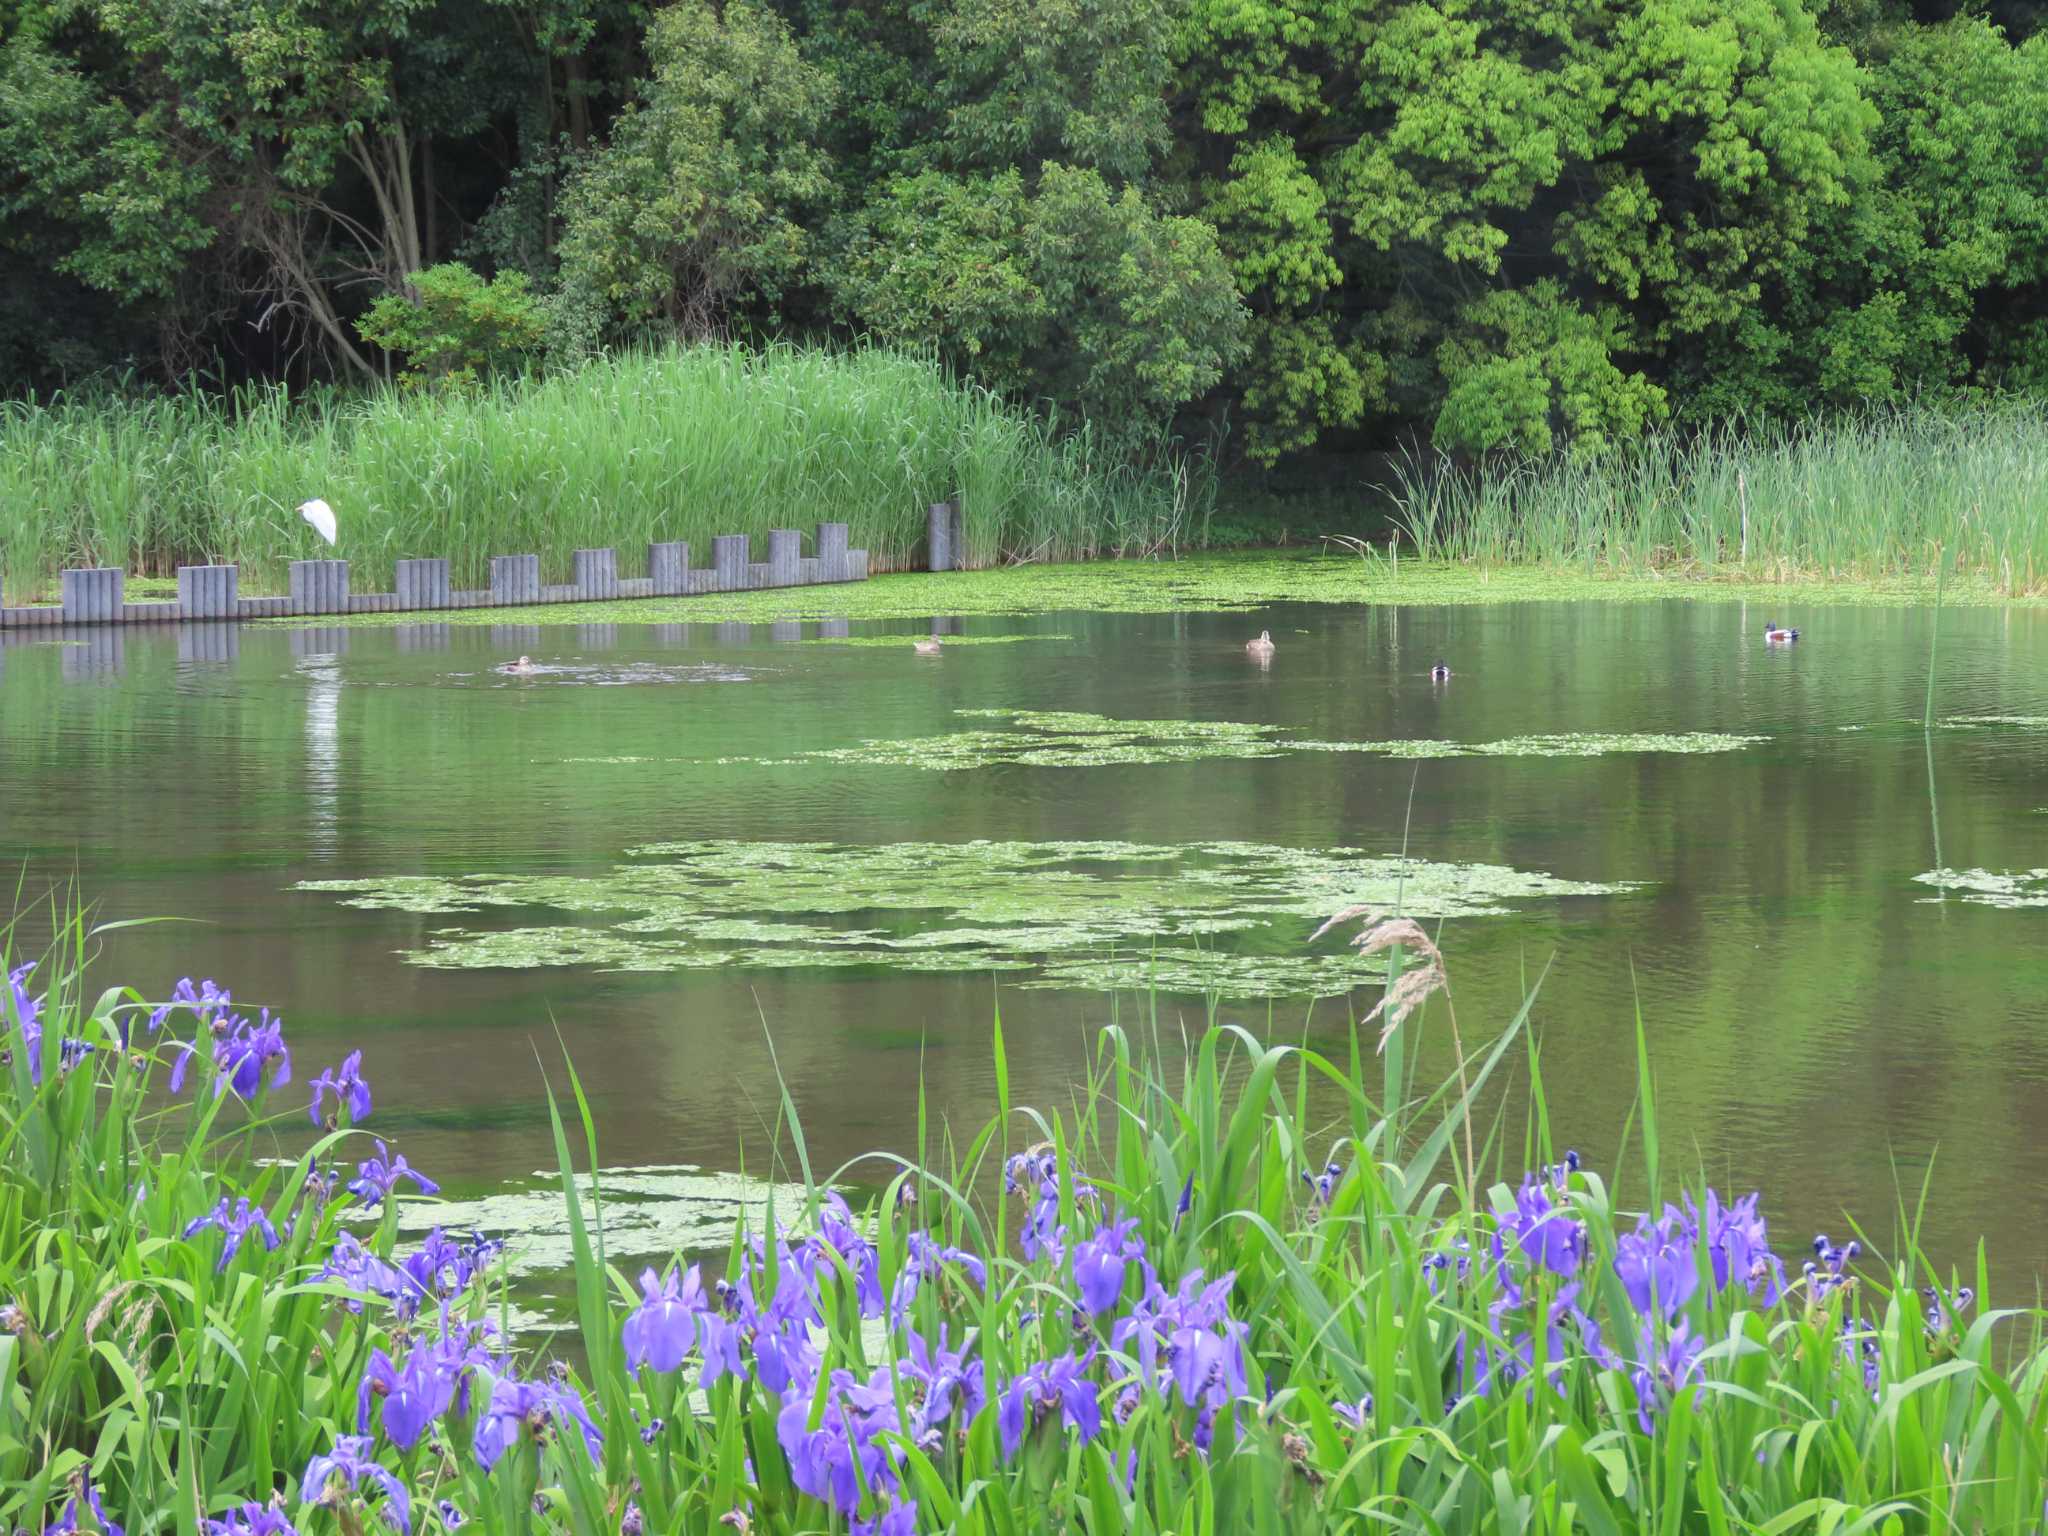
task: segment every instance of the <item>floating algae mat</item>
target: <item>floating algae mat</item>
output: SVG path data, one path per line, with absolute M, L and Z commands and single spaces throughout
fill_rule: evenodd
M 822 636 L 802 641 L 806 645 L 902 649 L 927 636 L 900 634 L 879 634 L 858 636 Z M 1042 642 L 1070 642 L 1074 637 L 1064 634 L 949 635 L 935 637 L 940 639 L 944 648 Z
M 1346 905 L 1371 903 L 1425 918 L 1503 915 L 1517 903 L 1626 892 L 1634 885 L 1572 881 L 1502 866 L 1433 863 L 1342 848 L 1307 850 L 1244 842 L 1153 845 L 1115 841 L 840 844 L 716 840 L 649 845 L 604 876 L 403 877 L 302 882 L 296 889 L 336 893 L 348 905 L 454 917 L 507 909 L 560 915 L 536 925 L 505 928 L 453 926 L 432 931 L 410 962 L 436 968 L 520 968 L 584 965 L 619 971 L 870 966 L 913 972 L 1026 972 L 1019 985 L 1103 987 L 1134 985 L 1243 997 L 1338 996 L 1385 973 L 1328 938 L 1312 953 L 1303 942 L 1314 925 Z
M 1960 871 L 1943 868 L 1913 877 L 1920 883 L 1934 887 L 1941 894 L 1920 899 L 1931 902 L 1951 896 L 1971 904 L 2010 909 L 2048 908 L 2048 868 L 2000 872 L 1978 869 Z
M 754 1231 L 763 1230 L 772 1204 L 773 1220 L 789 1226 L 803 1209 L 805 1196 L 801 1186 L 772 1184 L 740 1174 L 711 1172 L 691 1164 L 602 1169 L 594 1185 L 603 1202 L 605 1244 L 615 1260 L 653 1259 L 725 1250 L 742 1215 Z M 541 1170 L 500 1190 L 474 1197 L 402 1201 L 396 1206 L 399 1233 L 416 1238 L 437 1227 L 452 1235 L 481 1234 L 504 1242 L 506 1271 L 513 1276 L 560 1273 L 573 1267 L 574 1249 L 560 1174 Z M 592 1176 L 584 1172 L 575 1178 L 587 1212 L 593 1197 Z
M 1009 764 L 1065 768 L 1274 757 L 1297 752 L 1346 752 L 1408 759 L 1493 756 L 1580 757 L 1635 753 L 1705 753 L 1734 751 L 1766 739 L 1760 736 L 1713 733 L 1606 733 L 1531 735 L 1477 743 L 1424 739 L 1373 741 L 1325 741 L 1294 738 L 1285 727 L 1241 723 L 1170 720 L 1122 720 L 1083 712 L 973 709 L 954 711 L 960 717 L 998 722 L 993 726 L 918 738 L 866 740 L 851 746 L 813 750 L 782 758 L 722 757 L 717 763 L 780 766 L 819 762 L 953 771 Z

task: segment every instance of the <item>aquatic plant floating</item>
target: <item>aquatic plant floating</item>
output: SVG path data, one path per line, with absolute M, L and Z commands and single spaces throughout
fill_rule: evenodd
M 603 876 L 416 876 L 303 882 L 294 889 L 332 893 L 351 906 L 455 918 L 514 908 L 554 915 L 522 927 L 452 926 L 433 931 L 407 959 L 434 968 L 596 967 L 618 971 L 756 968 L 872 967 L 901 972 L 1018 972 L 1021 986 L 1091 988 L 1154 985 L 1185 994 L 1214 991 L 1233 997 L 1334 996 L 1384 976 L 1384 968 L 1352 955 L 1313 952 L 1302 941 L 1322 915 L 1355 902 L 1393 906 L 1426 918 L 1499 916 L 1525 903 L 1631 892 L 1631 883 L 1577 881 L 1498 865 L 1434 863 L 1345 849 L 1297 849 L 1242 841 L 1168 845 L 1112 841 L 841 844 L 709 840 L 649 845 Z
M 1968 903 L 2005 909 L 2048 908 L 2048 868 L 1998 872 L 1977 868 L 1961 871 L 1943 868 L 1913 877 L 1917 882 L 1934 887 L 1939 895 L 1921 898 L 1930 903 L 1951 896 Z
M 818 749 L 783 758 L 733 757 L 714 759 L 718 764 L 788 766 L 803 763 L 837 763 L 953 771 L 1004 765 L 1071 768 L 1272 757 L 1294 752 L 1350 752 L 1404 759 L 1466 757 L 1582 757 L 1642 753 L 1710 753 L 1735 751 L 1765 740 L 1763 736 L 1707 732 L 1673 733 L 1555 733 L 1473 743 L 1438 740 L 1330 741 L 1295 738 L 1284 727 L 1223 721 L 1123 720 L 1084 712 L 965 708 L 954 712 L 964 718 L 997 722 L 994 726 L 919 738 L 867 740 L 848 747 Z

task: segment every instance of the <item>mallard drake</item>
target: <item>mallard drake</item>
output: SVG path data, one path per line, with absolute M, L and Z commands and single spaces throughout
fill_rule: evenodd
M 1246 643 L 1245 649 L 1248 654 L 1261 659 L 1269 658 L 1274 654 L 1275 646 L 1268 631 L 1262 631 L 1258 637 Z
M 1801 632 L 1796 628 L 1779 628 L 1773 620 L 1768 620 L 1765 625 L 1764 636 L 1766 643 L 1790 643 L 1798 640 Z
M 917 639 L 913 643 L 913 648 L 916 653 L 922 655 L 936 655 L 940 653 L 942 648 L 941 641 L 935 637 Z
M 536 670 L 530 658 L 525 655 L 521 655 L 513 662 L 507 664 L 500 669 L 504 673 L 514 675 L 530 674 Z
M 1440 659 L 1433 666 L 1430 673 L 1433 682 L 1442 683 L 1448 681 L 1451 676 L 1451 670 L 1445 662 Z

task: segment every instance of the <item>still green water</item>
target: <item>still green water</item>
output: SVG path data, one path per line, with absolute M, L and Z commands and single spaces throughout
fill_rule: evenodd
M 1210 987 L 1222 1017 L 1333 1050 L 1377 995 L 1335 936 L 1305 945 L 1323 915 L 1363 899 L 1438 917 L 1467 1039 L 1490 1037 L 1548 965 L 1533 1017 L 1553 1119 L 1594 1167 L 1612 1165 L 1634 1095 L 1633 1022 L 1641 1006 L 1668 1131 L 1724 1187 L 1762 1187 L 1788 1257 L 1808 1233 L 1860 1221 L 1881 1244 L 1930 1167 L 1929 1238 L 1958 1261 L 1984 1232 L 1997 1262 L 2048 1270 L 2048 1139 L 2037 1135 L 2048 1085 L 2048 613 L 1975 609 L 1943 615 L 1936 731 L 1922 734 L 1931 615 L 1872 607 L 1824 612 L 1795 649 L 1766 650 L 1756 606 L 1682 602 L 1366 609 L 1300 604 L 1243 613 L 979 617 L 936 659 L 897 645 L 823 643 L 819 624 L 102 631 L 83 644 L 9 643 L 0 652 L 0 849 L 36 892 L 75 878 L 106 916 L 190 919 L 113 936 L 103 975 L 164 991 L 178 975 L 210 975 L 287 1015 L 303 1080 L 358 1045 L 379 1098 L 374 1126 L 457 1192 L 480 1193 L 548 1165 L 541 1069 L 565 1041 L 594 1101 L 606 1165 L 767 1173 L 778 1096 L 768 1034 L 821 1172 L 873 1149 L 911 1153 L 920 1078 L 934 1119 L 973 1129 L 994 1105 L 989 1020 L 1001 1005 L 1015 1101 L 1065 1107 L 1097 1026 L 1148 1006 L 1125 990 L 1152 980 L 1164 1032 L 1200 1028 Z M 1519 1167 L 1522 1093 L 1498 1106 Z M 1263 627 L 1278 647 L 1264 670 L 1241 647 Z M 511 678 L 492 669 L 524 652 L 541 670 Z

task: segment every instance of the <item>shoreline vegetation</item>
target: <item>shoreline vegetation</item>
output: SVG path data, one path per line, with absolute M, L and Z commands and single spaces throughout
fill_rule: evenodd
M 722 1256 L 679 1254 L 632 1277 L 608 1259 L 599 1137 L 573 1069 L 543 1068 L 574 1263 L 572 1333 L 507 1334 L 508 1286 L 494 1233 L 398 1237 L 436 1186 L 375 1134 L 375 1060 L 293 1061 L 284 1019 L 188 979 L 164 1002 L 84 984 L 99 935 L 74 917 L 40 966 L 3 958 L 0 1156 L 0 1520 L 48 1532 L 249 1536 L 550 1532 L 1021 1536 L 1032 1531 L 1293 1533 L 1385 1526 L 1459 1533 L 2027 1530 L 2042 1513 L 2048 1359 L 2036 1310 L 1994 1308 L 1984 1253 L 1959 1277 L 1916 1246 L 1917 1197 L 1902 1193 L 1894 1245 L 1774 1236 L 1756 1195 L 1730 1200 L 1672 1166 L 1638 1029 L 1639 1098 L 1608 1167 L 1551 1144 L 1528 1002 L 1468 1056 L 1449 1009 L 1445 959 L 1412 920 L 1365 915 L 1351 945 L 1384 969 L 1385 1000 L 1330 1057 L 1211 1022 L 1174 1067 L 1150 1029 L 1105 1028 L 1071 1105 L 1042 1112 L 1009 1102 L 1001 1018 L 992 1027 L 998 1115 L 980 1128 L 905 1124 L 919 1160 L 877 1153 L 836 1170 L 814 1169 L 785 1089 L 769 1161 L 802 1186 L 802 1215 L 770 1235 L 747 1208 Z M 1489 1083 L 1528 1072 L 1528 1123 L 1488 1126 Z M 1439 1088 L 1417 1079 L 1422 1031 L 1447 1027 L 1457 1073 Z M 855 1179 L 880 1193 L 857 1212 L 833 1190 Z
M 1145 610 L 1250 606 L 1258 600 L 1464 602 L 1703 595 L 1796 604 L 1926 601 L 1940 575 L 1945 603 L 2048 601 L 2048 405 L 2018 396 L 1871 411 L 1814 422 L 1655 435 L 1598 456 L 1458 462 L 1440 454 L 1395 455 L 1379 480 L 1306 498 L 1308 524 L 1333 530 L 1304 549 L 1352 559 L 1222 562 L 1220 545 L 1289 534 L 1287 505 L 1251 494 L 1242 513 L 1207 459 L 1161 444 L 1141 468 L 904 352 L 703 346 L 627 351 L 571 373 L 504 379 L 466 391 L 291 395 L 278 388 L 132 402 L 80 399 L 0 407 L 0 589 L 12 600 L 50 596 L 62 565 L 121 563 L 141 598 L 181 563 L 238 562 L 247 594 L 282 589 L 286 563 L 329 552 L 290 510 L 311 493 L 335 503 L 359 591 L 388 585 L 396 558 L 448 556 L 456 586 L 482 585 L 491 555 L 538 550 L 547 580 L 566 579 L 573 549 L 612 545 L 630 557 L 648 541 L 766 530 L 831 512 L 882 573 L 917 567 L 928 502 L 961 499 L 968 572 L 944 575 L 944 596 L 912 583 L 603 605 L 606 618 L 904 617 L 1106 606 Z M 436 622 L 585 622 L 594 609 L 555 608 L 437 614 Z M 1136 557 L 1106 568 L 1076 566 L 1100 556 Z
M 51 588 L 62 565 L 119 564 L 137 576 L 170 577 L 178 564 L 239 563 L 245 594 L 282 589 L 288 562 L 336 553 L 351 559 L 356 590 L 388 590 L 397 558 L 449 557 L 455 587 L 486 586 L 491 555 L 540 552 L 545 581 L 567 580 L 573 549 L 687 539 L 703 565 L 711 536 L 810 525 L 828 508 L 880 571 L 918 559 L 929 504 L 957 496 L 976 509 L 965 540 L 969 560 L 1066 559 L 1177 547 L 1195 536 L 1212 482 L 1165 445 L 1140 469 L 1104 451 L 1086 429 L 1070 432 L 949 375 L 932 357 L 877 348 L 698 346 L 627 350 L 569 372 L 505 377 L 464 390 L 291 393 L 279 386 L 133 400 L 91 397 L 0 404 L 0 587 L 10 598 Z M 312 495 L 336 507 L 342 536 L 332 552 L 293 510 Z

